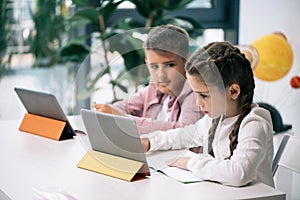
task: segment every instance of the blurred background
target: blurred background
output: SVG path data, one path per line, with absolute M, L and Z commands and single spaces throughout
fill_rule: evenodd
M 58 99 L 67 114 L 78 114 L 81 108 L 90 108 L 91 102 L 111 102 L 124 97 L 139 87 L 148 83 L 148 76 L 144 66 L 144 60 L 142 46 L 143 39 L 149 27 L 170 23 L 178 25 L 186 29 L 191 37 L 191 53 L 197 47 L 212 41 L 223 40 L 228 40 L 236 44 L 238 43 L 238 23 L 239 1 L 184 0 L 174 1 L 164 0 L 160 1 L 120 0 L 109 1 L 85 0 L 54 0 L 50 1 L 38 0 L 1 0 L 6 13 L 1 13 L 2 17 L 1 50 L 0 87 L 1 91 L 0 110 L 0 119 L 12 119 L 21 118 L 24 112 L 23 108 L 13 91 L 14 86 L 29 88 L 53 93 Z
M 213 41 L 229 41 L 238 46 L 246 45 L 246 52 L 252 46 L 257 47 L 257 57 L 253 59 L 258 63 L 254 69 L 256 82 L 255 101 L 270 104 L 280 113 L 283 123 L 292 125 L 292 133 L 300 137 L 300 126 L 297 119 L 300 108 L 300 29 L 299 12 L 300 0 L 225 0 L 110 0 L 0 0 L 1 9 L 0 21 L 0 120 L 12 120 L 21 119 L 26 112 L 13 90 L 14 87 L 22 87 L 52 93 L 56 96 L 66 114 L 71 115 L 78 114 L 81 108 L 90 108 L 92 102 L 112 102 L 126 97 L 148 82 L 148 75 L 144 65 L 142 43 L 150 27 L 170 23 L 178 25 L 186 29 L 191 37 L 191 54 L 195 48 Z M 289 55 L 285 55 L 286 49 L 279 55 L 275 53 L 283 49 L 279 44 L 275 47 L 280 49 L 265 53 L 259 49 L 256 41 L 262 37 L 275 32 L 282 33 L 291 51 Z M 288 56 L 290 61 L 288 66 L 276 65 L 279 76 L 266 80 L 264 75 L 275 75 L 272 70 L 258 73 L 258 69 L 262 69 L 262 63 L 271 53 L 271 60 Z M 294 174 L 290 183 L 291 197 L 295 199 L 300 197 L 300 191 L 295 190 L 300 184 L 300 177 Z M 269 43 L 263 43 L 268 48 Z

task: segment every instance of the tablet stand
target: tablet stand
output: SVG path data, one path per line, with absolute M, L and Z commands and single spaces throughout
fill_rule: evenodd
M 81 168 L 106 175 L 117 178 L 127 181 L 133 181 L 141 178 L 151 174 L 147 171 L 144 163 L 137 161 L 109 154 L 104 153 L 97 151 L 89 150 L 84 156 L 77 165 L 77 167 Z
M 67 122 L 54 119 L 41 116 L 28 113 L 26 113 L 19 127 L 19 130 L 44 137 L 56 140 L 62 140 L 69 139 L 73 138 L 72 130 Z

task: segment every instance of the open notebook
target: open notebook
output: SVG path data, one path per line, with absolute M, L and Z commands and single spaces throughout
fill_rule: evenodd
M 203 181 L 203 180 L 193 175 L 192 172 L 181 169 L 174 167 L 170 167 L 166 165 L 166 162 L 177 157 L 190 157 L 196 154 L 188 150 L 170 150 L 168 151 L 148 152 L 146 155 L 149 167 L 153 170 L 159 172 L 160 172 L 180 182 L 185 183 L 190 183 L 199 182 Z

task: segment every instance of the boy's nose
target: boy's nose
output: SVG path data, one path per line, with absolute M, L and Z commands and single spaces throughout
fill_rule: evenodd
M 158 72 L 157 70 L 157 75 L 159 79 L 159 80 L 163 80 L 166 79 L 167 75 L 166 70 L 165 71 L 164 67 L 159 67 Z

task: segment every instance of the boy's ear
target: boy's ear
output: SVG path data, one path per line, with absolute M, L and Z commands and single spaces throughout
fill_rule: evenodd
M 230 86 L 228 92 L 229 90 L 229 94 L 232 99 L 236 100 L 239 96 L 241 91 L 240 90 L 240 86 L 237 84 L 235 83 Z

